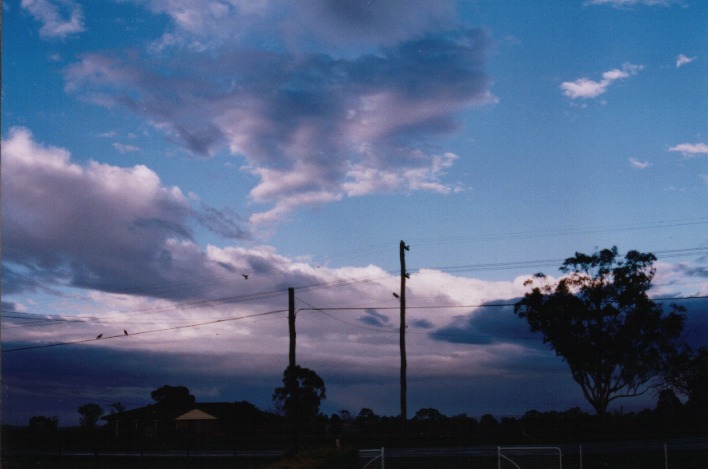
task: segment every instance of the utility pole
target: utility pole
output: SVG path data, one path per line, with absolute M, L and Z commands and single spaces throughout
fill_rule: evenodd
M 288 317 L 289 329 L 289 368 L 294 369 L 296 365 L 296 341 L 295 318 L 295 305 L 294 288 L 288 288 L 289 306 L 289 313 Z
M 408 275 L 406 271 L 405 260 L 405 251 L 410 250 L 403 240 L 400 243 L 401 282 L 399 299 L 400 303 L 400 330 L 399 335 L 401 362 L 400 373 L 400 401 L 402 425 L 402 430 L 405 431 L 407 419 L 407 369 L 406 346 L 405 336 L 406 330 L 406 322 L 405 318 L 406 308 L 406 279 Z

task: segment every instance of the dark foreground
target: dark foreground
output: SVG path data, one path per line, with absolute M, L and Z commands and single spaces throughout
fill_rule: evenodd
M 351 449 L 339 449 L 304 450 L 296 454 L 284 455 L 281 451 L 241 452 L 210 451 L 196 452 L 173 452 L 115 453 L 96 454 L 76 452 L 61 454 L 3 454 L 4 469 L 44 468 L 109 469 L 126 468 L 161 469 L 192 468 L 296 469 L 317 468 L 362 468 L 369 463 L 374 452 L 361 452 Z M 665 443 L 657 441 L 642 441 L 610 442 L 581 445 L 561 445 L 562 457 L 562 467 L 566 469 L 632 469 L 636 468 L 655 469 L 675 468 L 690 469 L 708 469 L 708 438 L 694 438 L 669 441 Z M 405 469 L 473 468 L 488 469 L 521 467 L 525 469 L 559 467 L 559 459 L 556 451 L 520 451 L 508 450 L 503 453 L 515 464 L 504 459 L 498 467 L 497 446 L 466 448 L 384 448 L 385 468 L 390 469 Z M 380 460 L 375 460 L 368 467 L 377 469 L 382 467 Z

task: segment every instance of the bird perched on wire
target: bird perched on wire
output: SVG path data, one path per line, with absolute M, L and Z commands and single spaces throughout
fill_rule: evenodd
M 102 333 L 100 334 L 95 338 L 97 339 L 101 339 L 103 335 Z
M 243 278 L 247 280 L 249 277 L 249 275 L 247 274 L 242 274 L 243 277 L 245 277 Z
M 123 330 L 125 336 L 126 335 L 127 337 L 128 333 L 127 330 Z

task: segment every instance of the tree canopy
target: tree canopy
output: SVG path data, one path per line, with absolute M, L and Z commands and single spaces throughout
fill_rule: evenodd
M 678 353 L 685 320 L 682 308 L 672 304 L 670 313 L 664 313 L 662 306 L 647 297 L 655 272 L 653 263 L 657 260 L 653 254 L 630 251 L 621 259 L 617 247 L 596 252 L 590 255 L 579 253 L 565 260 L 560 269 L 565 275 L 555 284 L 548 282 L 542 273 L 526 283 L 533 288 L 515 306 L 515 313 L 527 321 L 532 332 L 541 332 L 544 341 L 568 363 L 574 380 L 580 385 L 586 399 L 600 416 L 605 414 L 609 403 L 619 398 L 635 396 L 645 392 L 653 379 L 661 373 L 667 360 Z
M 89 428 L 95 427 L 97 422 L 99 418 L 103 415 L 104 411 L 100 405 L 93 403 L 88 403 L 90 404 L 85 404 L 78 407 L 77 410 L 81 416 L 80 419 L 80 424 L 82 427 Z
M 688 398 L 687 405 L 689 411 L 702 417 L 704 422 L 708 422 L 708 348 L 700 348 L 696 350 L 686 348 L 682 353 L 673 357 L 666 368 L 664 381 L 666 385 Z
M 319 408 L 321 401 L 326 398 L 326 390 L 324 382 L 320 376 L 312 370 L 298 366 L 292 367 L 288 365 L 283 374 L 283 386 L 276 389 L 273 395 L 273 401 L 281 407 L 287 417 L 298 422 L 308 422 L 313 420 L 319 413 Z
M 195 397 L 190 392 L 188 388 L 184 386 L 175 386 L 165 385 L 152 391 L 151 394 L 152 399 L 159 405 L 179 408 L 192 406 L 195 402 Z

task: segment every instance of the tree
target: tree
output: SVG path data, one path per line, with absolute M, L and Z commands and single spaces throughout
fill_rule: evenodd
M 159 405 L 167 407 L 181 408 L 194 406 L 195 398 L 190 392 L 188 388 L 184 386 L 175 386 L 165 385 L 151 392 L 152 399 Z
M 683 308 L 671 304 L 671 312 L 665 314 L 662 307 L 649 299 L 647 292 L 650 288 L 655 271 L 653 264 L 656 258 L 653 254 L 629 251 L 622 260 L 618 254 L 617 247 L 588 254 L 577 253 L 564 261 L 560 269 L 566 275 L 554 285 L 545 281 L 544 274 L 536 274 L 535 279 L 527 281 L 533 288 L 515 306 L 515 313 L 528 322 L 532 332 L 542 332 L 544 342 L 568 363 L 574 380 L 579 384 L 587 401 L 592 405 L 598 415 L 604 415 L 609 404 L 616 399 L 635 396 L 646 392 L 653 379 L 660 374 L 667 360 L 677 353 L 685 319 Z M 539 280 L 545 282 L 540 286 L 535 283 Z
M 322 399 L 326 399 L 326 388 L 323 380 L 312 370 L 298 366 L 288 366 L 283 373 L 283 386 L 276 388 L 272 398 L 276 406 L 281 407 L 287 418 L 297 422 L 309 422 L 315 419 L 319 413 L 319 407 Z
M 428 422 L 444 420 L 446 417 L 438 410 L 434 408 L 420 408 L 416 413 L 413 420 L 422 421 L 430 421 Z
M 53 432 L 57 430 L 58 424 L 58 418 L 55 416 L 50 417 L 42 416 L 34 416 L 29 419 L 29 427 L 31 431 L 43 433 L 48 432 Z
M 665 371 L 664 381 L 670 388 L 687 397 L 686 406 L 690 413 L 703 420 L 708 422 L 708 348 L 702 347 L 695 351 L 687 347 L 682 353 L 672 357 Z
M 110 405 L 111 409 L 111 414 L 120 413 L 125 412 L 126 408 L 122 403 L 118 401 Z
M 104 412 L 100 405 L 93 403 L 89 403 L 78 407 L 77 410 L 81 416 L 80 419 L 80 426 L 87 428 L 91 428 L 95 427 L 98 420 L 103 414 Z

